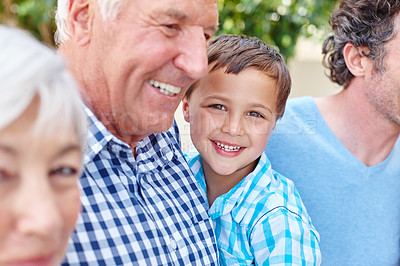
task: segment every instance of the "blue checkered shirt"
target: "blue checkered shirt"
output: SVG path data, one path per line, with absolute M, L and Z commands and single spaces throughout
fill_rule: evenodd
M 75 232 L 71 237 L 64 265 L 209 265 L 218 264 L 217 248 L 211 220 L 207 214 L 207 206 L 206 201 L 183 156 L 177 139 L 179 133 L 176 124 L 168 131 L 164 133 L 151 135 L 138 143 L 135 158 L 129 146 L 113 136 L 95 116 L 86 108 L 89 119 L 88 148 L 84 158 L 85 166 L 83 175 L 80 181 L 83 210 L 78 220 Z
M 263 152 L 254 171 L 247 176 L 238 184 L 227 193 L 220 196 L 215 200 L 208 212 L 214 223 L 221 265 L 321 265 L 321 256 L 319 244 L 319 235 L 313 226 L 299 195 L 292 182 L 283 176 L 272 170 L 269 160 Z M 205 195 L 206 186 L 200 154 L 189 160 L 189 164 Z

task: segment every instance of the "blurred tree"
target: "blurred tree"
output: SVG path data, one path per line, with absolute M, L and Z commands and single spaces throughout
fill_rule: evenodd
M 329 30 L 329 18 L 331 13 L 335 8 L 337 0 L 219 0 L 220 26 L 220 30 L 218 34 L 224 33 L 237 34 L 244 34 L 258 37 L 278 49 L 286 58 L 292 58 L 295 54 L 295 46 L 297 41 L 300 36 L 308 37 L 312 36 L 319 39 L 325 37 Z
M 337 0 L 218 0 L 220 15 L 220 31 L 216 34 L 229 33 L 256 36 L 277 48 L 286 58 L 290 58 L 294 56 L 296 42 L 300 36 L 321 38 L 326 35 L 329 17 L 330 13 L 334 10 Z M 53 35 L 55 31 L 54 14 L 56 7 L 57 0 L 2 0 L 2 4 L 0 7 L 0 22 L 5 24 L 16 25 L 28 29 L 41 40 L 50 45 L 54 45 Z
M 0 7 L 0 22 L 4 24 L 24 28 L 30 31 L 40 40 L 51 46 L 54 46 L 54 41 L 53 36 L 55 31 L 54 14 L 56 7 L 57 0 L 2 0 L 2 3 Z

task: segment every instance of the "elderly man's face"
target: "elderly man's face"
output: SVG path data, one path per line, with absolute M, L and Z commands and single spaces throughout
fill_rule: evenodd
M 206 52 L 207 40 L 215 33 L 218 23 L 217 0 L 129 0 L 116 20 L 106 22 L 101 19 L 95 17 L 90 44 L 92 52 L 98 54 L 89 58 L 94 60 L 99 89 L 93 95 L 89 95 L 96 111 L 108 117 L 108 121 L 102 121 L 107 127 L 107 122 L 116 129 L 118 135 L 123 138 L 132 135 L 143 136 L 167 130 L 172 124 L 174 113 L 187 89 L 193 82 L 207 74 L 207 57 Z

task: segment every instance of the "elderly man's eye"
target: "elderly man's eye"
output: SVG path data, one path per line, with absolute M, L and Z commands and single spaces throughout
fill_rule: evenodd
M 165 24 L 164 27 L 168 28 L 166 29 L 175 30 L 179 30 L 179 25 L 177 24 Z

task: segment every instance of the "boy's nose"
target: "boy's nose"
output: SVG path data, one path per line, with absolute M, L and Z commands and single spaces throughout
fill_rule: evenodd
M 239 116 L 235 115 L 228 115 L 226 119 L 222 128 L 222 131 L 232 136 L 240 136 L 244 134 L 244 123 L 243 119 Z

